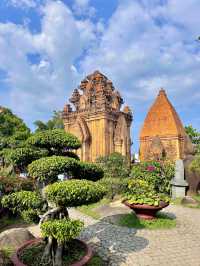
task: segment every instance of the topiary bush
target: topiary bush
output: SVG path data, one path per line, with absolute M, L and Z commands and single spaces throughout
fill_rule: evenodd
M 171 191 L 171 185 L 170 183 L 175 173 L 175 168 L 173 163 L 167 162 L 162 163 L 160 162 L 141 162 L 141 163 L 133 165 L 132 169 L 131 170 L 131 178 L 134 178 L 144 180 L 148 182 L 153 188 L 156 192 L 160 193 L 164 193 L 170 195 Z
M 97 202 L 98 201 L 105 195 L 105 190 L 100 184 L 92 182 L 93 181 L 83 180 L 66 180 L 68 181 L 59 182 L 49 185 L 45 188 L 45 196 L 48 201 L 58 206 L 62 206 L 73 207 L 84 205 Z
M 124 195 L 124 200 L 128 201 L 128 203 L 133 204 L 145 204 L 155 206 L 159 206 L 161 201 L 168 202 L 169 202 L 169 197 L 164 194 L 158 193 L 154 190 L 153 185 L 150 185 L 147 181 L 139 179 L 131 179 L 133 180 L 129 180 L 127 190 L 125 194 Z
M 106 195 L 105 196 L 109 199 L 113 200 L 115 196 L 120 195 L 121 195 L 127 191 L 128 181 L 131 179 L 129 178 L 103 178 L 99 180 L 99 184 L 100 184 L 104 187 L 106 191 Z
M 49 153 L 49 156 L 54 155 L 61 155 L 67 150 L 75 149 L 75 150 L 81 147 L 81 145 L 80 141 L 76 137 L 69 133 L 67 133 L 62 129 L 55 129 L 51 130 L 48 130 L 37 132 L 27 139 L 27 144 L 35 147 L 47 149 Z
M 42 158 L 31 163 L 28 167 L 28 171 L 29 175 L 35 179 L 40 180 L 38 181 L 43 182 L 46 184 L 51 183 L 57 181 L 59 173 L 60 174 L 66 173 L 70 176 L 72 176 L 74 172 L 78 172 L 79 167 L 79 163 L 80 162 L 75 159 L 61 156 L 50 156 L 52 157 L 48 157 Z
M 84 163 L 77 160 L 73 158 L 71 158 L 60 156 L 52 156 L 50 157 L 42 158 L 31 163 L 28 167 L 28 172 L 31 177 L 45 183 L 45 184 L 50 183 L 57 181 L 59 173 L 60 174 L 66 174 L 69 178 L 82 179 L 92 180 L 95 181 L 100 179 L 103 175 L 103 170 L 97 165 L 90 163 Z

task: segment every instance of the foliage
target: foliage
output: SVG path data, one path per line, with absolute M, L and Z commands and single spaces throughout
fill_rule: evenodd
M 54 130 L 39 131 L 34 134 L 27 140 L 27 144 L 31 145 L 35 147 L 47 149 L 49 151 L 49 155 L 62 155 L 64 151 L 67 151 L 71 149 L 76 149 L 80 148 L 81 144 L 79 140 L 74 136 L 72 134 L 68 133 L 61 129 L 52 129 Z
M 186 126 L 185 129 L 187 134 L 190 138 L 192 142 L 192 143 L 196 144 L 200 144 L 200 132 L 197 131 L 197 129 L 193 128 L 192 125 L 188 125 L 190 126 Z
M 99 163 L 102 167 L 104 171 L 104 177 L 107 178 L 125 178 L 129 176 L 129 165 L 127 160 L 125 156 L 123 156 L 119 153 L 116 152 L 116 153 L 111 154 L 111 155 L 100 157 L 97 159 L 97 163 Z
M 78 179 L 82 179 L 93 180 L 95 181 L 99 179 L 103 176 L 103 172 L 101 168 L 97 165 L 90 163 L 84 163 L 72 158 L 65 157 L 61 156 L 50 156 L 52 157 L 48 157 L 42 158 L 31 163 L 28 167 L 28 171 L 30 176 L 43 182 L 47 183 L 51 183 L 57 181 L 57 176 L 60 174 L 65 174 L 69 177 L 72 177 Z
M 25 140 L 30 135 L 30 131 L 29 129 L 21 119 L 12 113 L 10 109 L 3 108 L 3 110 L 0 114 L 0 149 L 2 149 L 8 147 L 14 147 L 19 146 L 21 142 Z
M 19 147 L 21 148 L 11 149 L 3 149 L 1 153 L 4 158 L 6 163 L 8 164 L 12 164 L 15 168 L 16 167 L 22 171 L 26 171 L 26 168 L 31 162 L 40 158 L 48 155 L 48 154 L 47 150 L 43 149 L 38 149 L 30 147 Z
M 132 168 L 131 173 L 131 177 L 134 178 L 144 180 L 151 184 L 152 185 L 154 190 L 159 193 L 164 193 L 170 195 L 170 191 L 171 187 L 170 182 L 174 176 L 175 172 L 175 168 L 173 163 L 167 162 L 162 162 L 164 163 L 158 162 L 142 162 L 138 164 L 135 164 Z
M 79 167 L 79 161 L 76 160 L 72 158 L 69 158 L 61 156 L 50 156 L 52 157 L 48 157 L 42 158 L 31 163 L 28 167 L 28 171 L 29 175 L 35 179 L 37 179 L 40 181 L 47 183 L 51 183 L 57 181 L 57 176 L 64 173 L 69 175 L 70 177 L 74 171 Z
M 28 223 L 33 223 L 37 224 L 39 222 L 40 218 L 39 219 L 39 214 L 38 210 L 32 209 L 27 209 L 29 210 L 25 210 L 21 212 L 21 216 L 25 222 L 26 221 Z
M 197 155 L 193 161 L 191 163 L 189 167 L 191 171 L 192 171 L 196 172 L 200 174 L 200 155 Z
M 42 198 L 35 192 L 27 191 L 18 191 L 20 192 L 15 192 L 8 195 L 3 196 L 2 200 L 1 201 L 3 207 L 12 210 L 13 213 L 17 213 L 17 212 L 21 213 L 26 210 L 32 209 L 34 210 L 38 210 L 42 208 L 43 202 Z
M 99 184 L 100 184 L 105 187 L 106 193 L 106 197 L 110 199 L 112 199 L 117 195 L 119 195 L 125 193 L 127 189 L 129 178 L 103 178 L 99 180 Z
M 64 126 L 62 116 L 62 112 L 60 111 L 55 111 L 54 110 L 53 115 L 52 119 L 51 119 L 47 121 L 49 122 L 45 123 L 39 120 L 35 121 L 34 124 L 37 128 L 36 127 L 36 132 L 40 131 L 56 129 L 64 129 Z
M 130 214 L 126 214 L 121 216 L 122 217 L 118 220 L 117 224 L 121 226 L 125 226 L 130 228 L 145 229 L 167 229 L 174 228 L 176 225 L 176 220 L 162 213 L 160 213 L 156 214 L 157 218 L 158 219 L 148 220 L 138 219 L 137 216 L 131 213 Z
M 0 179 L 0 191 L 2 194 L 6 194 L 19 191 L 22 190 L 27 190 L 32 191 L 34 188 L 34 183 L 32 179 L 30 178 L 24 178 L 8 176 L 9 177 L 1 176 Z
M 52 203 L 56 204 L 56 206 L 62 206 L 71 207 L 80 206 L 84 204 L 88 204 L 93 203 L 98 201 L 103 197 L 105 193 L 105 188 L 100 185 L 91 181 L 85 180 L 66 180 L 68 181 L 59 182 L 49 185 L 45 188 L 45 193 L 47 200 L 51 202 Z
M 65 243 L 63 242 L 68 242 L 70 241 L 79 235 L 83 227 L 83 222 L 82 222 L 79 220 L 72 220 L 64 218 L 65 219 L 58 220 L 56 219 L 47 221 L 41 224 L 41 229 L 43 237 L 50 237 L 54 238 L 60 242 Z
M 104 172 L 102 168 L 97 164 L 84 162 L 79 162 L 77 167 L 72 174 L 74 178 L 81 179 L 85 179 L 89 180 L 96 181 L 102 178 L 104 174 Z
M 169 202 L 169 197 L 164 194 L 160 194 L 156 192 L 151 184 L 144 180 L 138 179 L 133 179 L 128 182 L 128 186 L 127 191 L 124 195 L 124 199 L 128 201 L 131 204 L 146 204 L 148 205 L 159 206 L 161 201 L 168 202 Z

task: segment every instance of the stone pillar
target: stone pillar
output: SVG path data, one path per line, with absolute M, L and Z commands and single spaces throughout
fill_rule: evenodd
M 177 161 L 176 159 L 175 176 L 171 182 L 172 188 L 172 199 L 181 198 L 185 197 L 186 193 L 186 188 L 188 185 L 188 184 L 184 178 L 185 177 L 184 172 L 184 167 L 183 160 L 179 159 Z

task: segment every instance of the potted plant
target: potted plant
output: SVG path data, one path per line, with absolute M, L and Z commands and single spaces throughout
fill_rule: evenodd
M 38 243 L 41 245 L 41 249 L 38 254 L 42 254 L 42 256 L 34 259 L 39 261 L 46 265 L 59 266 L 63 265 L 63 260 L 66 260 L 70 249 L 76 248 L 78 246 L 82 246 L 83 257 L 77 262 L 79 266 L 84 265 L 89 261 L 92 255 L 91 249 L 84 242 L 77 240 L 73 241 L 80 233 L 83 227 L 83 223 L 79 220 L 71 220 L 68 214 L 68 207 L 73 207 L 96 202 L 104 196 L 104 189 L 99 184 L 92 181 L 84 180 L 72 180 L 74 179 L 60 182 L 56 182 L 45 187 L 44 192 L 44 196 L 48 203 L 49 209 L 44 214 L 40 216 L 40 220 L 39 224 L 44 240 L 37 239 L 24 244 L 21 248 L 18 249 L 16 253 L 12 258 L 13 263 L 17 266 L 27 265 L 27 266 L 36 264 L 26 264 L 23 260 L 23 254 L 25 249 L 28 249 L 34 245 L 37 247 Z M 3 205 L 13 210 L 18 210 L 26 221 L 31 218 L 36 220 L 38 214 L 42 207 L 43 199 L 36 192 L 22 191 L 5 196 L 2 201 Z
M 169 205 L 169 198 L 167 195 L 159 193 L 156 192 L 151 184 L 144 180 L 138 179 L 131 179 L 128 183 L 128 187 L 126 192 L 124 195 L 123 203 L 130 208 L 134 210 L 138 218 L 145 219 L 155 219 L 156 217 L 156 213 L 160 210 Z
M 67 149 L 67 144 L 70 149 L 79 147 L 75 137 L 70 135 L 66 135 L 66 140 L 63 147 L 60 141 L 64 137 L 64 133 L 54 130 L 52 135 L 50 132 L 40 133 L 29 141 L 40 147 L 47 147 L 52 156 L 50 156 L 33 161 L 28 167 L 29 176 L 33 177 L 39 186 L 38 192 L 24 191 L 16 192 L 3 197 L 2 201 L 2 205 L 14 212 L 18 212 L 26 221 L 31 221 L 38 222 L 42 233 L 43 239 L 39 239 L 25 243 L 22 247 L 17 250 L 16 254 L 12 258 L 14 265 L 19 266 L 25 266 L 38 265 L 42 262 L 45 265 L 59 266 L 64 265 L 64 261 L 70 257 L 70 250 L 76 253 L 78 248 L 82 247 L 81 255 L 83 254 L 82 258 L 77 259 L 78 261 L 69 263 L 78 266 L 84 265 L 88 262 L 92 255 L 91 250 L 86 243 L 78 240 L 73 240 L 80 234 L 83 224 L 80 220 L 71 220 L 68 214 L 68 207 L 74 207 L 97 202 L 104 196 L 105 190 L 98 182 L 94 182 L 102 177 L 103 173 L 101 168 L 95 164 L 85 163 L 75 159 L 64 156 L 58 156 L 57 154 L 63 154 Z M 38 249 L 39 245 L 39 253 L 35 254 L 30 262 L 24 261 L 24 253 L 27 249 L 29 253 L 32 249 Z M 64 173 L 72 178 L 65 181 L 58 182 L 58 175 Z M 37 260 L 38 264 L 31 264 Z M 58 146 L 55 145 L 58 141 Z

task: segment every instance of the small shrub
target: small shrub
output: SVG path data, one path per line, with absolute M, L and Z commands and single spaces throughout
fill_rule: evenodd
M 106 195 L 105 196 L 110 199 L 112 199 L 117 195 L 119 195 L 125 193 L 127 191 L 128 181 L 131 179 L 129 178 L 101 178 L 103 179 L 99 180 L 99 184 L 100 184 L 105 187 L 106 193 Z
M 105 178 L 126 178 L 129 176 L 130 168 L 126 157 L 117 152 L 110 155 L 97 158 L 97 163 L 99 163 L 103 169 Z
M 0 179 L 0 191 L 3 195 L 15 192 L 22 190 L 31 191 L 34 189 L 34 183 L 32 179 L 30 178 L 23 178 L 11 176 L 5 177 L 6 176 L 1 176 Z
M 28 223 L 33 223 L 37 224 L 39 221 L 40 220 L 39 215 L 37 210 L 31 209 L 27 209 L 29 210 L 25 210 L 21 212 L 21 216 L 25 222 L 26 221 Z
M 23 211 L 31 209 L 36 210 L 40 210 L 43 205 L 43 201 L 41 197 L 35 192 L 27 191 L 21 191 L 19 192 L 11 193 L 11 194 L 3 196 L 2 200 L 1 201 L 3 207 L 6 208 L 10 209 L 13 213 L 20 213 L 20 215 Z
M 41 224 L 41 229 L 43 237 L 50 237 L 54 238 L 60 242 L 65 243 L 63 242 L 68 242 L 77 237 L 80 233 L 83 227 L 83 222 L 82 222 L 79 220 L 74 220 L 63 218 L 65 219 L 58 220 L 56 219 L 47 221 Z

